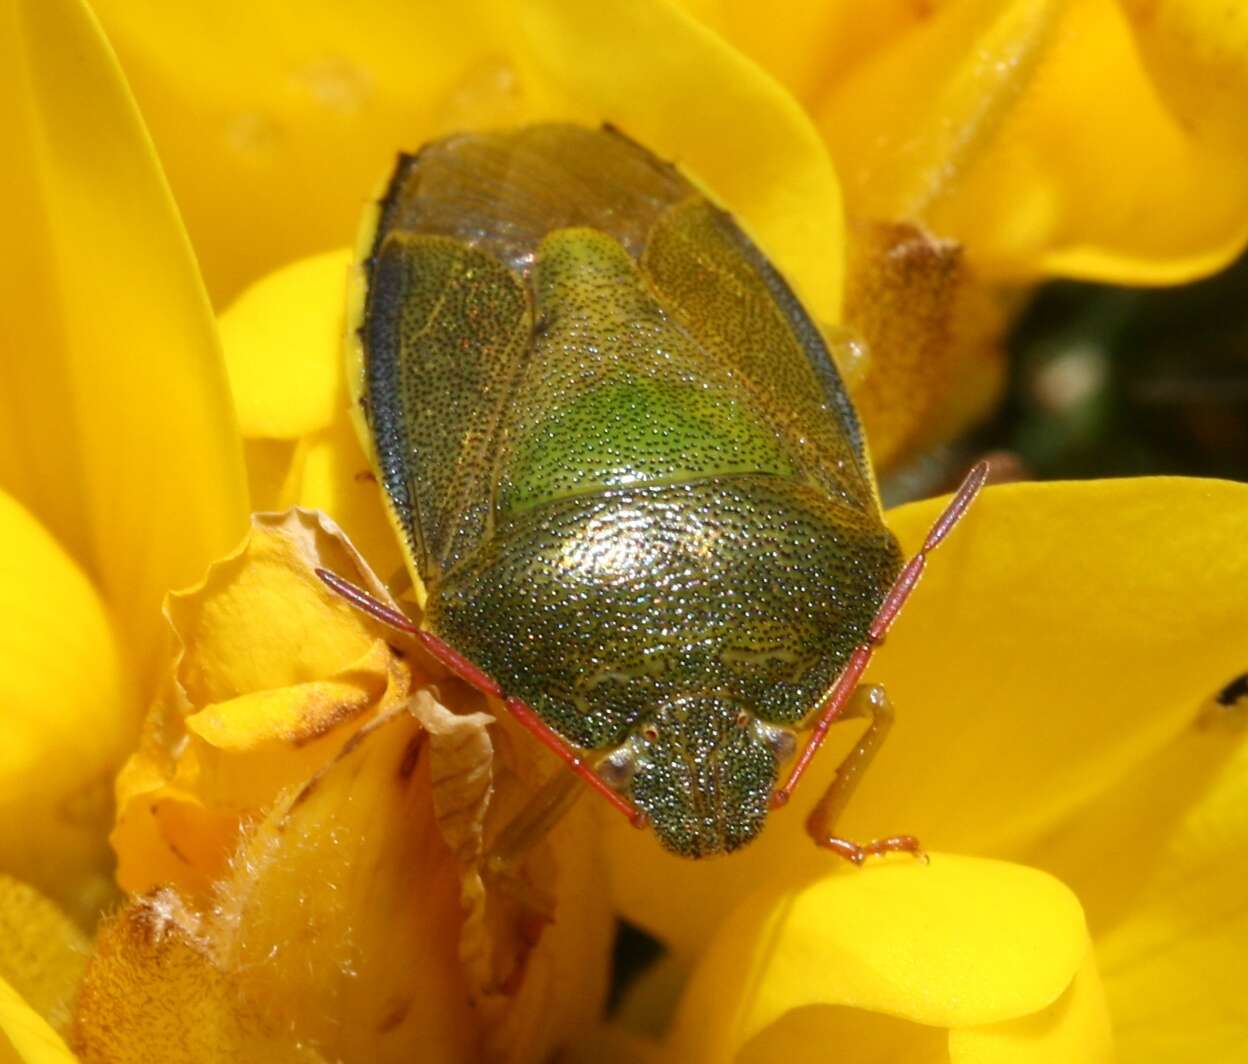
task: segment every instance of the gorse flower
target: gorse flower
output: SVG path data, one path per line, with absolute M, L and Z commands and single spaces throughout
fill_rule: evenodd
M 857 391 L 878 462 L 891 462 L 975 419 L 995 395 L 1002 367 L 997 340 L 1023 286 L 1051 275 L 1134 284 L 1171 284 L 1216 270 L 1236 255 L 1248 239 L 1248 141 L 1240 116 L 1248 84 L 1248 17 L 1241 6 L 1186 0 L 950 0 L 942 3 L 798 4 L 781 19 L 759 7 L 714 0 L 693 0 L 687 6 L 788 87 L 828 144 L 851 223 L 847 320 L 871 340 L 872 360 Z M 870 280 L 873 272 L 892 268 L 892 289 L 906 292 L 904 304 Z
M 381 599 L 403 562 L 347 416 L 340 352 L 349 243 L 362 204 L 396 152 L 447 130 L 555 118 L 614 123 L 682 166 L 740 217 L 830 328 L 853 324 L 874 342 L 867 362 L 845 368 L 893 456 L 950 428 L 953 383 L 969 411 L 991 391 L 990 348 L 1009 311 L 1000 294 L 1052 274 L 1162 283 L 1217 267 L 1244 242 L 1244 132 L 1234 118 L 1248 58 L 1245 21 L 1231 6 L 1179 2 L 809 5 L 763 20 L 748 5 L 663 3 L 372 5 L 348 18 L 260 3 L 192 8 L 103 0 L 97 5 L 151 127 L 173 198 L 104 36 L 79 0 L 0 0 L 0 122 L 15 164 L 5 169 L 11 225 L 3 276 L 0 509 L 5 549 L 0 688 L 7 732 L 0 764 L 0 1048 L 21 1061 L 90 1061 L 595 1059 L 717 1061 L 860 1059 L 968 1062 L 1238 1060 L 1248 1037 L 1236 986 L 1248 929 L 1241 881 L 1248 856 L 1242 633 L 1248 629 L 1248 487 L 1176 478 L 990 487 L 932 564 L 867 676 L 889 687 L 899 722 L 842 826 L 851 837 L 913 830 L 933 852 L 930 866 L 899 857 L 854 870 L 812 846 L 799 823 L 856 730 L 839 726 L 793 803 L 743 852 L 715 862 L 679 861 L 586 797 L 521 861 L 493 866 L 485 856 L 516 809 L 559 765 L 490 704 L 319 584 L 316 565 L 351 574 Z M 667 951 L 604 1020 L 611 913 L 652 934 Z M 892 510 L 887 522 L 912 552 L 941 506 L 937 499 Z M 214 324 L 194 258 L 224 311 Z

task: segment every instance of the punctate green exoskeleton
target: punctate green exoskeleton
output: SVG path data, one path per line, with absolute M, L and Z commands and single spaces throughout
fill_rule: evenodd
M 389 624 L 414 632 L 445 665 L 505 705 L 585 780 L 677 854 L 701 856 L 734 850 L 758 834 L 770 809 L 786 801 L 834 718 L 866 712 L 873 722 L 808 821 L 816 840 L 856 862 L 877 851 L 918 849 L 908 835 L 858 846 L 832 835 L 832 823 L 892 720 L 881 689 L 857 687 L 867 659 L 917 579 L 927 555 L 964 511 L 985 478 L 980 466 L 968 478 L 918 555 L 907 564 L 882 517 L 862 432 L 827 345 L 785 281 L 736 224 L 670 166 L 615 131 L 549 124 L 510 132 L 454 135 L 403 157 L 364 229 L 350 302 L 348 371 L 357 426 L 406 556 L 421 615 L 412 623 L 326 573 L 327 581 Z

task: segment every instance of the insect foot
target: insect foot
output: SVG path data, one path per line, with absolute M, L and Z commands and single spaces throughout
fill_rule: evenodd
M 910 853 L 925 864 L 931 863 L 916 837 L 909 835 L 892 836 L 872 841 L 864 845 L 857 844 L 849 840 L 829 835 L 815 840 L 818 846 L 832 851 L 860 868 L 870 856 L 880 856 L 895 852 Z

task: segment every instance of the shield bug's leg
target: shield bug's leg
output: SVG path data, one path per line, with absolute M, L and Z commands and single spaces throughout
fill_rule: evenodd
M 516 866 L 525 854 L 550 831 L 582 793 L 580 783 L 574 774 L 557 769 L 543 784 L 514 817 L 504 827 L 488 849 L 485 865 L 492 874 L 505 874 Z
M 776 790 L 771 800 L 774 807 L 786 805 L 825 738 L 830 727 L 840 717 L 875 649 L 882 641 L 905 601 L 916 585 L 925 567 L 928 554 L 940 544 L 966 512 L 987 479 L 989 468 L 987 462 L 979 462 L 968 474 L 946 508 L 934 524 L 920 549 L 901 570 L 868 629 L 866 641 L 854 650 L 818 715 L 806 744 L 783 786 Z M 916 842 L 913 847 L 894 844 L 891 849 L 918 849 Z M 898 836 L 903 842 L 910 837 Z M 883 739 L 881 734 L 874 747 Z
M 837 769 L 835 777 L 809 815 L 806 822 L 807 829 L 817 844 L 833 851 L 860 866 L 868 856 L 901 851 L 923 856 L 917 839 L 908 835 L 888 837 L 860 845 L 832 834 L 833 828 L 890 730 L 894 719 L 894 712 L 883 687 L 876 685 L 866 685 L 856 689 L 841 717 L 870 716 L 871 722 L 855 746 L 845 757 Z

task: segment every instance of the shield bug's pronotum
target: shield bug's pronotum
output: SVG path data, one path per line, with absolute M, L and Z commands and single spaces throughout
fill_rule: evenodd
M 415 634 L 451 671 L 495 698 L 637 825 L 650 824 L 665 847 L 689 857 L 732 851 L 756 835 L 770 809 L 787 801 L 832 721 L 851 712 L 870 714 L 872 723 L 807 821 L 815 840 L 858 863 L 870 853 L 918 849 L 908 835 L 857 845 L 832 835 L 832 823 L 892 720 L 882 690 L 857 686 L 868 659 L 921 573 L 927 553 L 948 533 L 984 481 L 982 466 L 969 476 L 919 553 L 906 564 L 883 521 L 860 426 L 824 340 L 783 279 L 735 223 L 670 166 L 615 131 L 549 124 L 511 132 L 451 136 L 403 158 L 364 229 L 349 308 L 348 369 L 358 427 L 407 557 L 421 616 L 413 623 L 328 573 L 324 580 L 382 620 Z

